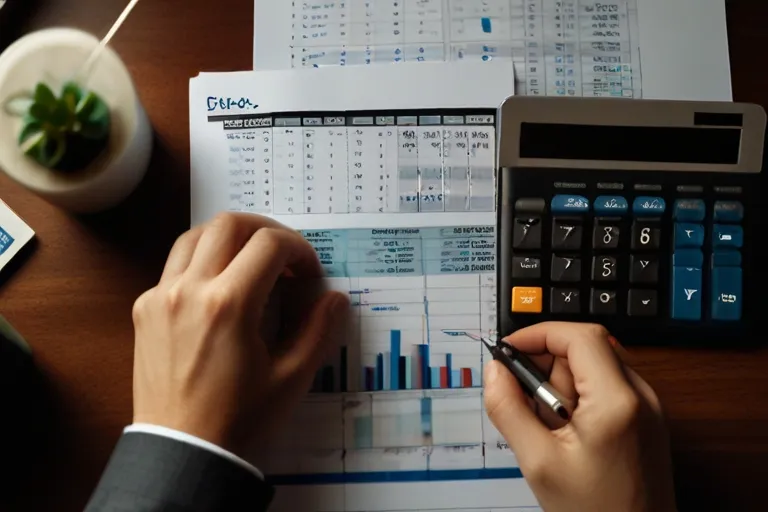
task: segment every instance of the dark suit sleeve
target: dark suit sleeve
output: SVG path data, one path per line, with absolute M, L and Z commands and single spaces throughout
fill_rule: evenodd
M 261 512 L 266 510 L 273 498 L 274 490 L 251 472 L 229 460 L 202 448 L 173 439 L 157 435 L 134 432 L 123 434 L 87 507 L 85 512 L 197 512 L 246 510 L 250 512 Z

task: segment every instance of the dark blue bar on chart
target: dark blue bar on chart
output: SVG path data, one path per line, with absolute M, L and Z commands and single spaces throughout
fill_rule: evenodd
M 404 389 L 400 387 L 400 367 L 401 345 L 401 331 L 397 330 L 392 330 L 390 336 L 391 336 L 390 361 L 390 369 L 389 384 L 391 390 Z
M 383 390 L 384 386 L 384 369 L 383 354 L 379 353 L 376 360 L 376 385 L 375 390 L 379 391 Z
M 446 354 L 447 380 L 448 378 L 447 386 L 445 387 L 450 388 L 452 387 L 452 354 L 448 353 L 450 354 Z
M 419 361 L 421 372 L 421 385 L 422 389 L 431 389 L 430 378 L 429 355 L 429 345 L 423 344 L 418 346 L 419 357 Z

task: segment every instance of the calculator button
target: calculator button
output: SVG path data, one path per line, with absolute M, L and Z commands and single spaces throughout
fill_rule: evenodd
M 703 268 L 703 254 L 701 250 L 697 249 L 676 249 L 673 255 L 673 266 L 678 267 L 688 267 Z
M 515 203 L 515 212 L 521 212 L 538 214 L 542 214 L 545 212 L 546 206 L 545 200 L 542 198 L 519 198 Z
M 585 213 L 589 211 L 589 200 L 583 196 L 577 195 L 566 194 L 564 195 L 557 195 L 552 198 L 550 209 L 553 214 L 566 214 Z
M 742 203 L 738 201 L 716 201 L 714 205 L 713 220 L 716 222 L 739 222 L 743 220 L 744 214 L 744 208 Z
M 630 283 L 654 284 L 658 283 L 659 263 L 657 255 L 632 255 L 630 261 Z
M 661 228 L 659 223 L 649 222 L 634 221 L 632 228 L 632 243 L 631 245 L 633 250 L 638 250 L 642 249 L 655 250 L 659 249 L 661 238 Z
M 541 248 L 542 229 L 542 223 L 540 217 L 516 217 L 514 221 L 513 236 L 513 248 L 518 249 L 537 249 Z
M 512 296 L 511 311 L 514 313 L 542 313 L 543 297 L 543 292 L 541 287 L 514 287 L 512 290 Z
M 592 280 L 605 282 L 616 281 L 617 277 L 617 258 L 610 256 L 594 256 L 592 263 Z
M 656 290 L 647 290 L 633 289 L 629 291 L 628 298 L 628 307 L 627 312 L 629 316 L 656 316 L 658 309 L 658 299 Z
M 700 199 L 680 199 L 675 202 L 674 211 L 674 218 L 679 221 L 686 222 L 701 222 L 705 219 L 706 209 L 704 201 Z
M 620 234 L 620 226 L 616 223 L 612 223 L 605 219 L 596 218 L 594 223 L 592 248 L 597 249 L 614 249 L 618 247 Z
M 553 256 L 551 267 L 551 280 L 558 282 L 577 282 L 581 280 L 581 261 L 579 258 L 571 257 L 563 257 Z
M 665 200 L 661 197 L 639 196 L 633 201 L 633 213 L 637 216 L 646 216 L 656 217 L 660 216 L 665 212 L 666 206 Z
M 735 250 L 716 250 L 712 255 L 712 267 L 736 267 L 741 266 L 742 262 L 741 253 Z
M 513 262 L 512 277 L 519 279 L 539 279 L 541 276 L 541 261 L 539 258 L 529 257 L 514 257 Z
M 685 248 L 702 247 L 704 242 L 704 228 L 702 224 L 680 223 L 675 223 L 675 248 Z
M 583 227 L 578 219 L 553 219 L 552 234 L 552 249 L 577 250 L 581 249 L 583 234 Z
M 556 314 L 581 314 L 580 293 L 579 289 L 551 288 L 550 309 L 551 313 Z
M 689 267 L 673 267 L 672 284 L 672 310 L 671 315 L 673 319 L 680 320 L 700 320 L 702 315 L 701 309 L 702 303 L 701 291 L 702 285 L 702 272 L 701 268 Z
M 613 215 L 618 216 L 623 216 L 628 212 L 629 206 L 626 198 L 619 196 L 598 196 L 594 202 L 594 211 L 596 215 L 605 215 L 609 216 Z
M 715 224 L 713 227 L 713 234 L 712 238 L 713 246 L 719 248 L 741 248 L 743 244 L 743 230 L 741 226 L 735 225 L 731 225 Z
M 615 315 L 617 312 L 617 307 L 616 292 L 612 290 L 593 289 L 591 290 L 590 309 L 590 313 L 594 315 Z
M 712 316 L 713 320 L 732 321 L 736 321 L 741 319 L 742 285 L 742 269 L 737 267 L 715 267 L 712 272 L 712 300 L 711 304 Z

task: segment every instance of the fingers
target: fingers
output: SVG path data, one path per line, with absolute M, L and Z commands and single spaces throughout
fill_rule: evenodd
M 526 396 L 514 376 L 497 361 L 491 361 L 485 368 L 484 376 L 485 390 L 484 395 L 487 414 L 496 428 L 504 437 L 522 464 L 543 455 L 554 446 L 554 441 L 548 429 L 537 417 L 530 407 Z
M 220 214 L 204 226 L 192 259 L 188 267 L 187 274 L 193 277 L 212 278 L 223 272 L 251 237 L 261 229 L 265 227 L 286 229 L 280 224 L 265 217 L 250 214 L 229 212 Z
M 203 227 L 198 226 L 182 234 L 176 241 L 170 252 L 160 279 L 161 282 L 171 280 L 178 277 L 188 268 L 203 231 Z
M 252 305 L 258 312 L 264 306 L 278 278 L 288 269 L 297 277 L 308 278 L 320 278 L 323 274 L 322 268 L 313 247 L 298 234 L 284 229 L 276 229 L 268 227 L 257 230 L 220 276 L 223 285 L 240 289 L 244 297 L 257 301 Z
M 317 302 L 310 312 L 309 319 L 301 329 L 291 344 L 289 350 L 277 358 L 274 369 L 274 375 L 286 394 L 286 399 L 291 399 L 300 396 L 308 391 L 316 372 L 326 357 L 329 350 L 340 341 L 340 334 L 344 325 L 349 308 L 349 300 L 344 294 L 337 292 L 326 292 Z
M 525 353 L 539 354 L 548 352 L 558 357 L 567 359 L 569 368 L 573 376 L 575 389 L 581 398 L 589 398 L 604 399 L 617 391 L 624 391 L 630 386 L 622 370 L 622 364 L 608 341 L 609 334 L 603 327 L 591 324 L 552 322 L 545 322 L 517 331 L 504 339 Z

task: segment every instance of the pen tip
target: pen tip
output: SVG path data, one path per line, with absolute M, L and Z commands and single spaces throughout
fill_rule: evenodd
M 570 415 L 565 407 L 561 405 L 557 409 L 557 413 L 561 418 L 565 420 L 569 420 L 570 419 Z

